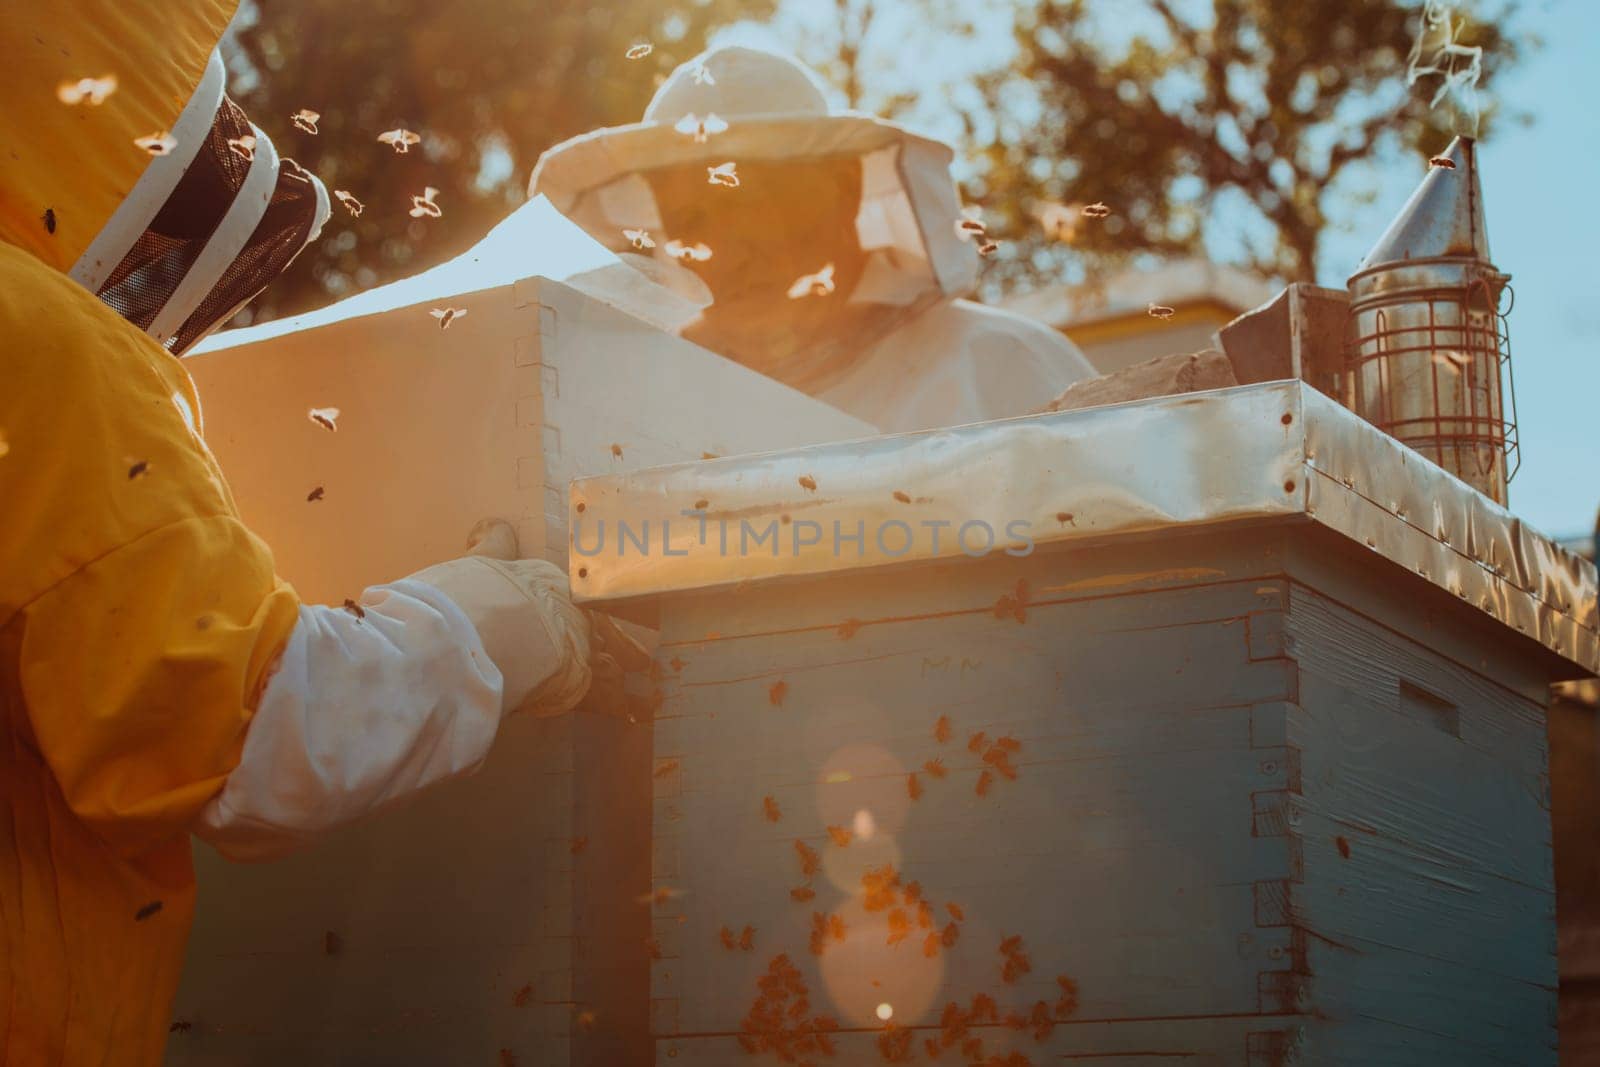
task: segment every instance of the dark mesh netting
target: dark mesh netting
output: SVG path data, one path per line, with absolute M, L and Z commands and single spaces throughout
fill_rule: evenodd
M 100 288 L 99 297 L 140 329 L 146 330 L 192 266 L 234 200 L 248 173 L 250 162 L 228 146 L 228 141 L 253 133 L 243 111 L 224 96 L 206 140 L 155 218 Z
M 276 186 L 265 213 L 240 254 L 233 261 L 219 281 L 180 328 L 167 346 L 180 353 L 234 313 L 284 270 L 306 244 L 317 217 L 317 194 L 309 174 L 291 159 L 282 158 Z

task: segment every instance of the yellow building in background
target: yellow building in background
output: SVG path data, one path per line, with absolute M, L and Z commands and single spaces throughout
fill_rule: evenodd
M 1000 306 L 1044 322 L 1072 339 L 1102 375 L 1155 357 L 1197 351 L 1213 346 L 1212 335 L 1239 314 L 1265 303 L 1277 293 L 1277 287 L 1265 279 L 1244 270 L 1199 259 L 1172 260 L 1152 270 L 1129 270 L 1086 284 L 1048 286 L 999 301 Z M 1173 309 L 1170 317 L 1156 318 L 1149 311 L 1152 304 Z

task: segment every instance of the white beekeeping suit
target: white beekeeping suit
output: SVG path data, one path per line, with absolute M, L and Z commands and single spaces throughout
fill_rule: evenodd
M 680 332 L 688 338 L 894 433 L 1033 412 L 1094 369 L 1069 340 L 1035 321 L 959 298 L 974 287 L 978 258 L 973 242 L 959 232 L 959 198 L 949 172 L 952 149 L 869 115 L 831 112 L 814 75 L 792 58 L 745 48 L 713 49 L 678 68 L 656 93 L 639 124 L 593 131 L 546 151 L 529 185 L 607 246 L 678 259 L 708 287 L 712 303 Z

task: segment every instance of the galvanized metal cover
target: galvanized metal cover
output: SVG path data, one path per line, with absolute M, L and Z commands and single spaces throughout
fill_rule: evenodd
M 979 549 L 1022 555 L 1036 546 L 1235 522 L 1306 521 L 1319 523 L 1434 584 L 1590 673 L 1600 673 L 1595 567 L 1526 525 L 1501 506 L 1300 381 L 1281 381 L 1125 404 L 656 468 L 574 481 L 570 498 L 570 569 L 575 597 L 589 603 L 652 597 L 756 581 L 985 554 Z

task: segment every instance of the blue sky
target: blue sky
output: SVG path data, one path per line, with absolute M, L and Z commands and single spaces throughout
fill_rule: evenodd
M 1530 126 L 1501 122 L 1479 150 L 1492 254 L 1499 268 L 1512 274 L 1516 303 L 1509 321 L 1523 464 L 1510 486 L 1511 510 L 1540 530 L 1561 538 L 1590 531 L 1600 502 L 1600 214 L 1596 204 L 1600 170 L 1600 0 L 1525 0 L 1515 27 L 1543 40 L 1513 71 L 1497 79 L 1497 91 L 1510 109 L 1534 116 Z M 918 39 L 920 2 L 907 1 L 889 15 L 876 55 L 868 54 L 897 86 L 907 84 L 907 54 L 918 56 L 915 66 L 958 92 L 962 73 L 987 66 L 1010 45 L 1005 19 L 981 14 L 1005 10 L 1005 0 L 970 0 L 962 10 L 976 13 L 977 38 L 961 42 Z M 1365 185 L 1371 200 L 1346 205 L 1347 226 L 1325 235 L 1321 283 L 1340 286 L 1424 174 L 1424 160 L 1399 157 L 1386 162 Z M 825 36 L 830 4 L 792 0 L 779 18 L 785 28 L 742 27 L 724 36 L 806 52 L 807 33 Z M 959 129 L 937 96 L 906 119 L 931 133 L 952 137 Z M 1106 0 L 1108 33 L 1125 30 L 1140 4 Z M 1228 231 L 1231 219 L 1216 218 L 1216 230 Z

